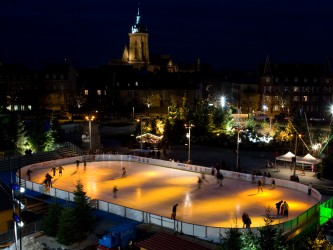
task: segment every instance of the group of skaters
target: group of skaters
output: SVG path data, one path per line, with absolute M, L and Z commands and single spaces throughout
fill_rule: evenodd
M 52 187 L 52 178 L 56 176 L 57 170 L 59 174 L 59 177 L 62 176 L 62 173 L 64 169 L 61 165 L 59 166 L 55 166 L 51 168 L 51 173 L 54 175 L 52 176 L 48 173 L 46 173 L 44 181 L 41 183 L 43 184 L 47 187 Z
M 282 200 L 278 202 L 274 205 L 276 205 L 277 213 L 278 216 L 281 215 L 284 217 L 288 217 L 289 213 L 289 204 L 285 201 Z

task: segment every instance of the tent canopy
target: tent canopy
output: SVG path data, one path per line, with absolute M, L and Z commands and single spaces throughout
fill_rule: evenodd
M 292 158 L 296 156 L 295 155 L 289 151 L 289 152 L 283 155 L 276 157 L 276 160 L 283 161 L 285 161 L 292 162 Z
M 308 154 L 303 157 L 299 156 L 296 156 L 296 162 L 296 163 L 305 164 L 311 164 L 309 165 L 320 163 L 321 161 L 321 160 L 316 158 L 309 154 Z M 295 157 L 295 155 L 289 151 L 289 152 L 283 155 L 276 157 L 276 160 L 279 161 L 292 162 L 292 158 Z

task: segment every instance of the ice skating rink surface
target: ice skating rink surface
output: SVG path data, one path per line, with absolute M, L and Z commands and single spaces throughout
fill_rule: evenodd
M 297 216 L 318 202 L 315 199 L 302 192 L 280 187 L 273 189 L 267 182 L 263 189 L 263 193 L 258 193 L 257 184 L 233 179 L 224 178 L 222 188 L 217 182 L 216 177 L 207 174 L 199 190 L 197 181 L 200 174 L 192 172 L 127 161 L 105 161 L 101 162 L 88 162 L 86 168 L 81 162 L 78 168 L 75 163 L 63 166 L 62 176 L 57 172 L 53 179 L 53 187 L 72 192 L 79 180 L 83 185 L 84 190 L 91 199 L 98 199 L 163 216 L 170 217 L 172 206 L 178 202 L 177 216 L 178 220 L 195 224 L 217 227 L 243 227 L 241 216 L 246 210 L 252 221 L 251 227 L 264 226 L 265 209 L 271 206 L 271 212 L 276 218 L 275 223 L 283 222 Z M 289 218 L 276 215 L 275 203 L 281 200 L 286 200 L 289 205 Z M 51 169 L 37 170 L 31 174 L 31 181 L 38 183 L 43 183 L 47 172 L 53 176 Z M 122 167 L 127 169 L 127 177 L 122 178 Z M 119 189 L 116 199 L 113 193 L 114 185 Z

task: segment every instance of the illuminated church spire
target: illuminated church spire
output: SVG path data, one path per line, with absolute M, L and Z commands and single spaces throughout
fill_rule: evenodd
M 132 33 L 147 33 L 147 29 L 143 28 L 140 22 L 141 17 L 140 14 L 140 2 L 138 2 L 138 10 L 136 18 L 136 22 L 135 25 L 132 26 Z

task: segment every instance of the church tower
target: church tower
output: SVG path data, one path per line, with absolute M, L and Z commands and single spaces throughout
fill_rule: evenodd
M 138 12 L 136 17 L 136 21 L 135 25 L 132 26 L 131 33 L 129 33 L 129 49 L 125 48 L 124 50 L 123 57 L 123 61 L 127 61 L 129 64 L 133 64 L 135 68 L 140 68 L 148 66 L 149 62 L 149 58 L 148 37 L 148 33 L 147 29 L 143 27 L 140 21 L 141 17 L 140 16 L 140 7 L 138 7 Z

